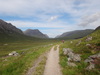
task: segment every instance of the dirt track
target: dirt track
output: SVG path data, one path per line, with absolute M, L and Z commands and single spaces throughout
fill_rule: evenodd
M 57 51 L 56 49 L 55 51 L 53 46 L 52 48 L 48 54 L 48 55 L 45 68 L 44 73 L 44 75 L 62 75 L 62 74 L 60 70 L 59 59 L 59 44 L 57 47 Z

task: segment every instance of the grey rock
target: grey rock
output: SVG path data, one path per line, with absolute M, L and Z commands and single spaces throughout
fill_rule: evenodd
M 76 62 L 81 61 L 81 58 L 79 54 L 75 54 L 71 52 L 69 53 L 68 54 L 68 55 L 71 61 L 75 61 Z
M 68 56 L 68 61 L 75 61 L 76 62 L 81 61 L 81 58 L 79 54 L 77 54 L 73 53 L 73 50 L 69 48 L 63 48 L 63 54 Z
M 100 53 L 93 55 L 90 56 L 90 58 L 100 58 Z
M 66 55 L 71 52 L 73 52 L 72 49 L 68 48 L 63 48 L 63 54 Z
M 81 58 L 79 54 L 74 54 L 73 61 L 79 62 L 80 60 L 81 62 Z
M 100 58 L 100 53 L 97 54 L 93 55 L 92 55 L 87 58 L 84 62 L 89 63 L 89 66 L 85 69 L 90 70 L 92 69 L 95 68 L 95 63 L 92 62 L 94 62 L 96 58 Z
M 12 52 L 7 55 L 12 56 L 18 56 L 20 54 L 15 51 Z
M 91 70 L 95 68 L 95 64 L 91 63 L 90 64 L 86 69 L 87 70 Z
M 87 37 L 86 41 L 91 41 L 92 40 L 92 36 L 88 37 Z
M 95 61 L 93 59 L 89 58 L 87 59 L 83 62 L 89 63 Z
M 88 62 L 89 63 L 93 62 L 95 58 L 100 58 L 100 53 L 94 55 L 92 55 L 87 58 L 84 62 Z
M 74 53 L 72 52 L 70 52 L 66 55 L 68 55 L 68 57 L 72 59 L 74 57 Z
M 86 46 L 91 47 L 91 44 L 86 44 Z

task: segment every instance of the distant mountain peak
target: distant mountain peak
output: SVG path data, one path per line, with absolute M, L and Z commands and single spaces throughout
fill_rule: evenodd
M 14 26 L 10 23 L 8 23 L 0 19 L 0 31 L 1 33 L 5 33 L 9 35 L 11 32 L 12 34 L 15 33 L 23 34 L 23 32 L 19 29 Z
M 36 29 L 26 29 L 28 30 L 24 31 L 24 34 L 30 36 L 41 38 L 48 38 L 48 35 L 42 33 L 40 30 Z

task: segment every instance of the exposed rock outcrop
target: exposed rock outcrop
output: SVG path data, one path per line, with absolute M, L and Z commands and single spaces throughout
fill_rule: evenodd
M 87 58 L 84 62 L 89 63 L 89 66 L 85 69 L 90 70 L 94 69 L 96 64 L 100 64 L 100 53 L 97 53 L 99 54 L 92 55 Z
M 86 41 L 91 41 L 92 40 L 92 36 L 88 37 L 87 36 Z
M 63 54 L 66 55 L 67 55 L 68 59 L 67 65 L 70 66 L 74 67 L 77 66 L 74 62 L 78 62 L 82 60 L 81 59 L 80 54 L 75 54 L 72 49 L 68 48 L 63 48 Z

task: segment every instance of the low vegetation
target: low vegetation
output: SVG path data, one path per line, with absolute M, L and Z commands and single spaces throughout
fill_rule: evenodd
M 86 68 L 89 64 L 84 62 L 84 60 L 88 58 L 90 55 L 94 55 L 95 54 L 100 53 L 100 30 L 98 30 L 93 33 L 81 39 L 75 40 L 71 40 L 67 41 L 63 44 L 60 46 L 60 64 L 62 68 L 62 71 L 63 75 L 100 75 L 100 62 L 99 64 L 100 60 L 99 59 L 98 64 L 96 64 L 95 68 L 91 70 L 86 70 Z M 63 48 L 70 48 L 76 53 L 81 55 L 81 62 L 78 62 L 74 63 L 78 66 L 74 67 L 71 67 L 67 65 L 67 60 L 68 62 L 67 57 L 66 55 L 63 55 Z M 86 41 L 86 38 L 91 36 L 92 38 L 92 40 L 88 41 Z M 86 44 L 90 44 L 92 46 L 86 46 Z M 81 42 L 80 43 L 80 44 L 77 43 Z
M 9 42 L 0 43 L 0 67 L 3 67 L 1 68 L 0 69 L 0 74 L 3 75 L 25 75 L 25 74 L 29 68 L 33 65 L 34 61 L 42 54 L 47 51 L 50 50 L 50 49 L 55 42 L 54 41 L 46 40 L 41 40 L 37 41 L 39 42 L 30 40 L 28 41 L 29 40 L 25 41 L 21 42 L 23 41 Z M 13 51 L 15 51 L 20 54 L 17 56 L 9 56 L 8 54 Z
M 44 71 L 47 58 L 48 57 L 43 57 L 43 59 L 42 60 L 36 68 L 36 71 L 32 74 L 35 75 L 43 75 Z

